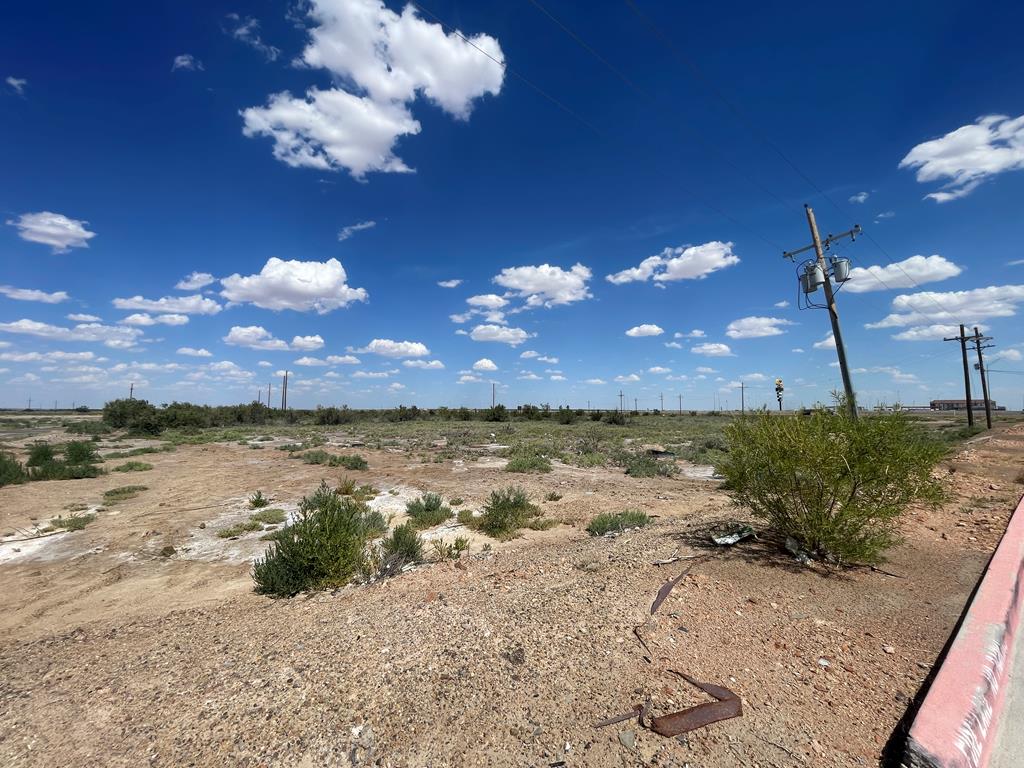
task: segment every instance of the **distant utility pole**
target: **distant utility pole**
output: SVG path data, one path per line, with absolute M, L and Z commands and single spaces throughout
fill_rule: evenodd
M 682 394 L 678 394 L 679 406 L 679 415 L 682 415 Z
M 288 372 L 284 370 L 282 387 L 281 404 L 281 411 L 287 411 L 287 396 L 288 376 Z
M 745 386 L 744 382 L 740 382 L 741 396 L 741 415 L 745 414 Z
M 974 426 L 974 419 L 972 401 L 970 375 L 967 352 L 967 338 L 964 325 L 960 323 L 959 328 L 960 334 L 956 337 L 944 338 L 943 341 L 959 341 L 961 346 L 967 414 L 969 428 Z
M 624 394 L 621 389 L 618 395 L 619 399 L 619 409 L 620 413 L 624 411 L 624 403 L 623 405 Z
M 129 399 L 131 400 L 133 399 L 134 383 L 132 383 L 134 382 L 130 383 L 130 392 Z
M 662 392 L 660 395 L 660 411 L 663 415 L 664 411 L 664 395 Z
M 847 237 L 853 240 L 861 231 L 860 225 L 855 225 L 852 230 L 836 235 L 829 235 L 823 242 L 820 238 L 813 209 L 805 203 L 805 211 L 812 238 L 812 244 L 783 254 L 785 258 L 793 260 L 793 256 L 814 249 L 816 258 L 804 264 L 804 274 L 800 277 L 804 293 L 809 294 L 817 290 L 818 284 L 823 284 L 841 371 L 846 399 L 851 418 L 857 419 L 857 407 L 838 316 L 830 275 L 830 269 L 824 258 L 824 250 L 829 249 L 832 243 Z M 849 279 L 849 260 L 833 256 L 831 260 L 832 264 L 832 273 L 838 283 L 842 283 Z
M 496 404 L 495 383 L 492 382 L 492 406 L 490 407 L 494 408 Z
M 990 347 L 993 345 L 987 345 L 983 346 L 981 342 L 991 341 L 992 337 L 982 336 L 979 331 L 978 327 L 975 326 L 973 339 L 977 351 L 978 361 L 978 365 L 983 391 L 987 428 L 991 429 L 992 425 L 991 414 L 991 403 L 989 397 L 989 391 L 987 383 L 982 350 Z
M 638 414 L 638 398 L 634 397 L 634 412 Z
M 272 404 L 271 397 L 271 389 L 272 385 L 268 381 L 268 392 L 267 407 L 270 408 L 272 407 L 271 402 Z

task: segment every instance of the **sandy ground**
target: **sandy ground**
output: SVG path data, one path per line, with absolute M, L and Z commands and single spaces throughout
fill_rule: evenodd
M 149 488 L 136 498 L 107 508 L 83 531 L 0 545 L 0 764 L 14 766 L 310 766 L 343 765 L 422 766 L 702 766 L 877 765 L 881 749 L 939 654 L 1020 493 L 1014 479 L 1024 458 L 1024 425 L 975 440 L 942 467 L 954 497 L 939 510 L 916 510 L 883 573 L 864 569 L 837 574 L 800 567 L 763 540 L 658 567 L 654 560 L 708 554 L 708 527 L 741 515 L 711 480 L 625 477 L 619 470 L 556 466 L 551 475 L 508 475 L 499 459 L 414 463 L 404 453 L 358 449 L 371 463 L 367 472 L 303 465 L 279 451 L 218 444 L 142 456 L 154 470 L 78 481 L 39 482 L 0 489 L 0 534 L 16 533 L 63 512 L 68 504 L 99 505 L 106 489 L 139 482 Z M 492 488 L 522 482 L 537 501 L 553 489 L 564 497 L 541 506 L 564 524 L 486 550 L 480 536 L 461 563 L 430 564 L 383 583 L 277 601 L 252 594 L 248 563 L 264 546 L 256 533 L 233 541 L 216 538 L 216 530 L 247 517 L 246 497 L 259 487 L 287 512 L 323 478 L 335 483 L 344 473 L 382 489 L 376 505 L 398 512 L 410 496 L 429 489 L 477 508 Z M 628 722 L 597 730 L 594 723 L 650 698 L 658 715 L 706 700 L 667 671 L 672 669 L 730 688 L 743 698 L 744 716 L 705 728 L 678 742 Z M 651 527 L 613 539 L 592 539 L 582 529 L 594 514 L 632 507 L 658 516 Z M 662 583 L 694 565 L 653 619 L 648 608 Z

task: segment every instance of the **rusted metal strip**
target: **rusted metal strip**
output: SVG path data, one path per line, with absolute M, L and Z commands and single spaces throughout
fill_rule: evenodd
M 653 718 L 650 725 L 651 729 L 663 736 L 673 737 L 722 720 L 734 718 L 742 715 L 742 703 L 740 698 L 730 690 L 721 686 L 701 682 L 685 674 L 672 670 L 667 670 L 715 698 L 716 702 L 708 702 L 677 712 Z
M 674 587 L 689 573 L 699 560 L 695 560 L 676 577 L 663 585 L 658 592 L 656 597 L 651 606 L 650 615 L 654 615 L 661 605 L 669 595 Z M 708 556 L 704 555 L 701 559 Z
M 596 723 L 594 727 L 599 728 L 612 725 L 637 717 L 644 711 L 644 704 L 636 704 L 632 709 L 627 712 Z

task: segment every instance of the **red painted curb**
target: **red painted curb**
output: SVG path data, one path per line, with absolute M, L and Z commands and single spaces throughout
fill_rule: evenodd
M 903 764 L 906 768 L 984 768 L 988 763 L 1005 699 L 1009 658 L 1020 630 L 1022 605 L 1024 601 L 1024 501 L 1022 497 L 1011 517 L 1006 530 L 982 578 L 957 634 L 920 708 L 909 732 Z

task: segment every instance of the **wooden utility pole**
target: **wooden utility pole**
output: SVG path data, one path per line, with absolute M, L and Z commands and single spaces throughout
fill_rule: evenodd
M 679 415 L 682 415 L 682 394 L 678 394 L 679 406 Z
M 664 394 L 660 392 L 660 413 L 664 415 Z
M 268 408 L 272 408 L 271 402 L 272 387 L 271 383 L 268 382 L 268 393 L 267 406 Z
M 944 338 L 944 341 L 959 341 L 961 346 L 966 402 L 967 415 L 969 428 L 974 426 L 974 418 L 972 404 L 970 373 L 967 352 L 967 338 L 964 325 L 960 324 L 959 328 L 960 332 L 958 337 Z
M 282 391 L 281 400 L 281 410 L 286 412 L 287 408 L 287 393 L 288 377 L 288 373 L 286 370 L 283 375 Z
M 495 385 L 496 384 L 492 382 L 492 406 L 490 407 L 494 408 L 496 404 Z
M 741 415 L 745 415 L 745 384 L 742 382 L 740 382 L 741 396 Z
M 992 337 L 986 337 L 981 335 L 979 329 L 975 325 L 973 339 L 976 347 L 978 359 L 978 367 L 982 384 L 987 428 L 991 429 L 992 425 L 991 412 L 991 407 L 982 350 L 992 345 L 981 346 L 983 341 L 990 341 Z
M 638 398 L 634 397 L 634 413 L 638 413 Z
M 624 411 L 624 403 L 623 405 L 624 394 L 621 389 L 618 395 L 619 399 L 619 409 L 620 413 Z
M 859 226 L 838 235 L 829 235 L 823 242 L 820 238 L 813 210 L 810 206 L 805 204 L 805 211 L 812 238 L 812 244 L 793 251 L 785 252 L 784 256 L 791 259 L 795 255 L 813 248 L 818 268 L 822 271 L 824 280 L 823 285 L 841 372 L 847 404 L 851 418 L 856 419 L 858 414 L 856 400 L 846 356 L 834 295 L 827 265 L 824 256 L 824 250 L 837 240 L 847 237 L 855 238 L 861 231 Z
M 129 399 L 131 400 L 133 399 L 134 383 L 132 383 L 134 382 L 130 383 L 130 392 Z

